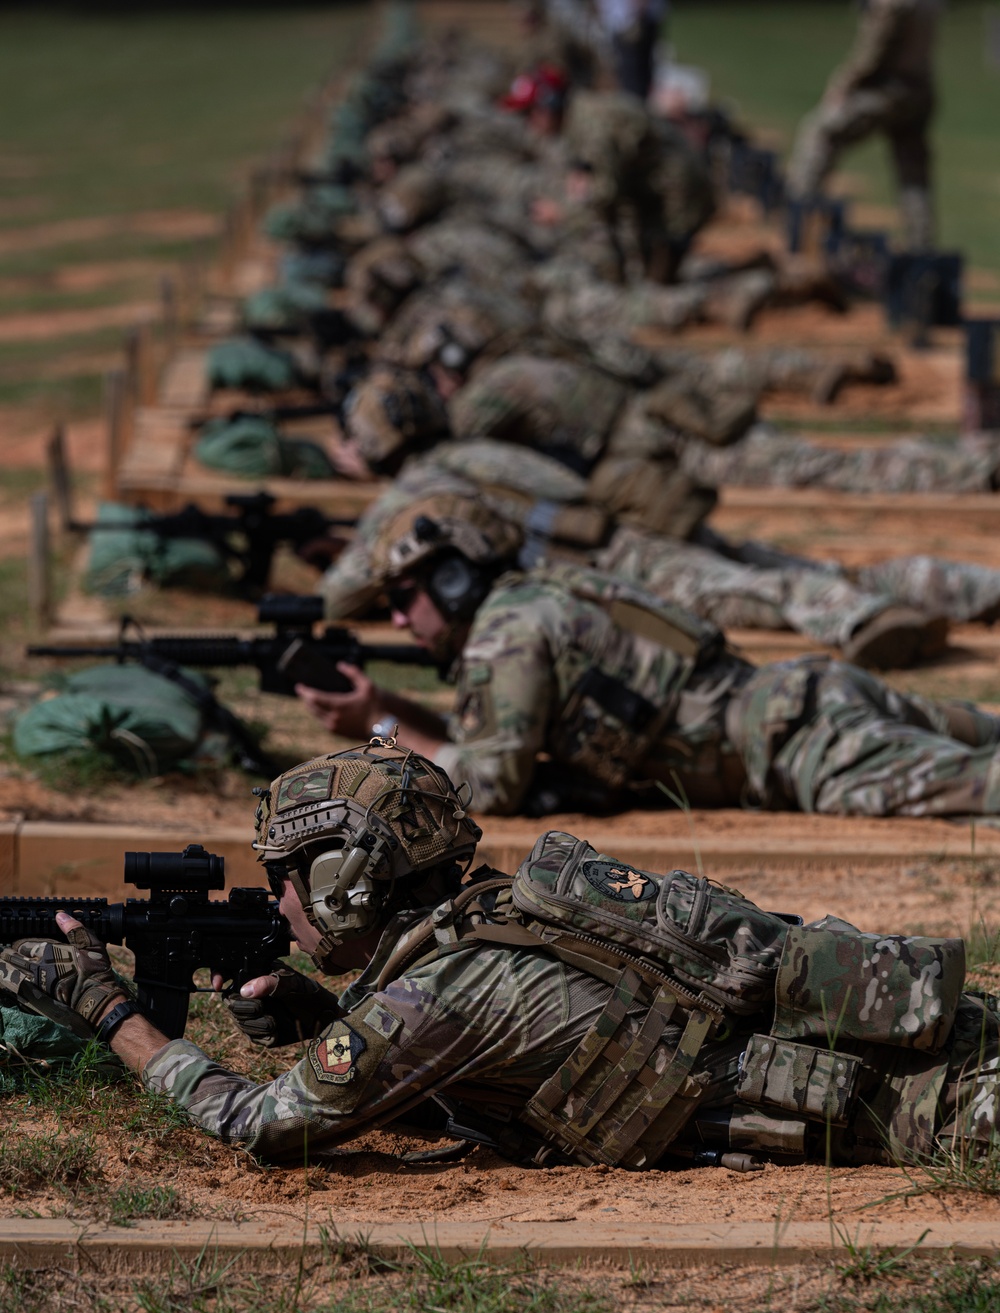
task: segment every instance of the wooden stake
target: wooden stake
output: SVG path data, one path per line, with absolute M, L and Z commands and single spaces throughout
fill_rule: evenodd
M 176 351 L 179 325 L 178 293 L 176 279 L 171 275 L 164 275 L 160 281 L 160 291 L 163 334 L 166 358 L 170 359 Z
M 56 425 L 47 445 L 46 451 L 50 490 L 58 516 L 59 525 L 62 532 L 68 532 L 73 528 L 72 481 L 66 450 L 64 427 L 60 425 Z
M 30 502 L 31 518 L 31 539 L 28 566 L 28 594 L 29 610 L 34 622 L 43 628 L 48 623 L 51 613 L 51 593 L 50 550 L 48 524 L 48 494 L 43 491 L 33 495 Z
M 107 418 L 107 455 L 103 487 L 104 496 L 113 501 L 118 496 L 118 472 L 125 450 L 126 407 L 127 401 L 127 382 L 125 370 L 117 369 L 105 373 L 105 411 Z

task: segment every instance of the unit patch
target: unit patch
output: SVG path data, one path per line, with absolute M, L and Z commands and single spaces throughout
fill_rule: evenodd
M 345 1084 L 352 1080 L 356 1073 L 356 1063 L 367 1047 L 365 1040 L 344 1022 L 337 1022 L 330 1027 L 322 1039 L 308 1050 L 311 1064 L 317 1079 L 325 1083 Z
M 331 783 L 334 772 L 331 767 L 312 771 L 285 779 L 279 790 L 275 810 L 280 811 L 309 802 L 326 800 L 330 795 Z
M 581 868 L 586 879 L 603 895 L 622 902 L 648 901 L 656 897 L 658 886 L 653 879 L 623 864 L 604 861 L 585 861 Z

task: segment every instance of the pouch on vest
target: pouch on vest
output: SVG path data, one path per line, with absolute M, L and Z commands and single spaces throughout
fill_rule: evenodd
M 785 940 L 776 980 L 773 1036 L 790 1039 L 818 1039 L 832 1047 L 845 1038 L 938 1052 L 950 1033 L 961 996 L 965 973 L 965 953 L 963 940 L 866 933 L 832 915 L 809 925 L 791 927 Z
M 585 841 L 558 831 L 542 835 L 515 875 L 512 890 L 513 904 L 544 941 L 582 941 L 581 953 L 595 952 L 603 946 L 607 961 L 637 961 L 678 985 L 681 996 L 745 1016 L 768 1005 L 789 924 L 781 918 L 759 908 L 736 893 L 679 870 L 663 875 L 641 871 L 596 850 Z
M 736 1093 L 737 1099 L 749 1104 L 773 1107 L 838 1126 L 846 1126 L 857 1089 L 862 1066 L 860 1057 L 765 1035 L 758 1034 L 751 1037 L 743 1057 Z
M 603 664 L 590 666 L 574 685 L 561 716 L 549 732 L 551 756 L 580 769 L 615 790 L 624 786 L 674 714 L 680 694 L 697 667 L 722 649 L 725 639 L 716 627 L 613 576 L 567 563 L 541 569 L 532 575 L 556 583 L 605 611 L 619 632 L 618 650 L 606 652 Z

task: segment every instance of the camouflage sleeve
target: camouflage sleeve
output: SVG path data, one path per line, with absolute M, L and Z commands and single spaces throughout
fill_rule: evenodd
M 538 752 L 543 748 L 554 695 L 553 657 L 545 627 L 533 622 L 532 612 L 521 612 L 514 604 L 482 610 L 463 653 L 455 709 L 449 727 L 451 741 L 436 754 L 436 761 L 456 783 L 467 782 L 472 787 L 475 811 L 497 814 L 516 813 L 530 784 Z
M 906 5 L 899 0 L 873 0 L 862 12 L 853 47 L 845 61 L 837 68 L 831 78 L 830 92 L 845 95 L 877 75 L 895 39 Z
M 482 1080 L 531 1093 L 579 1036 L 569 1025 L 568 991 L 563 966 L 542 956 L 479 946 L 440 958 L 371 995 L 324 1031 L 295 1066 L 265 1086 L 220 1067 L 196 1046 L 184 1040 L 173 1041 L 157 1052 L 142 1073 L 147 1089 L 169 1095 L 207 1132 L 243 1146 L 261 1159 L 302 1163 L 306 1148 L 320 1152 L 405 1113 L 432 1092 L 456 1081 Z

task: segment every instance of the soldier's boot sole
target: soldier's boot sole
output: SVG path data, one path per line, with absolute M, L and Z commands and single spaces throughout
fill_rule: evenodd
M 872 669 L 904 668 L 937 655 L 945 648 L 948 631 L 948 618 L 941 616 L 931 617 L 922 612 L 904 606 L 890 606 L 860 627 L 843 646 L 844 656 L 856 665 Z

